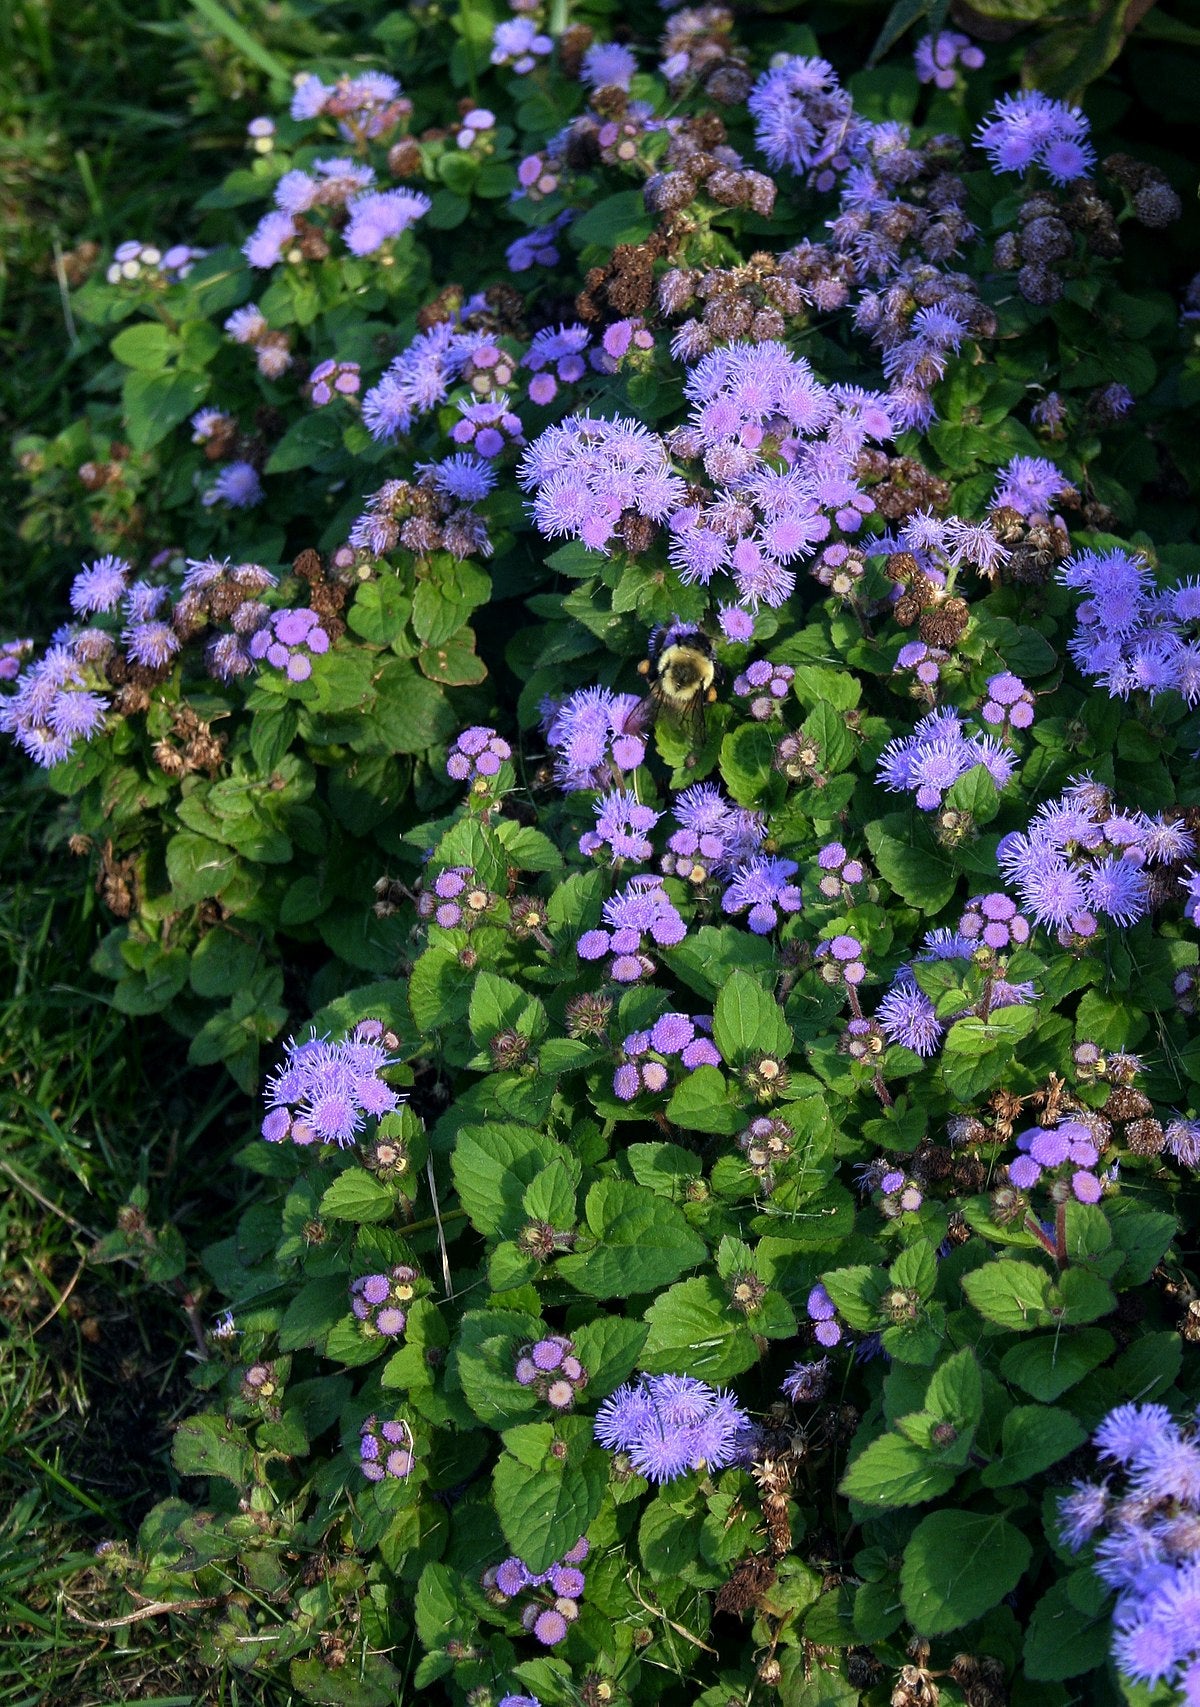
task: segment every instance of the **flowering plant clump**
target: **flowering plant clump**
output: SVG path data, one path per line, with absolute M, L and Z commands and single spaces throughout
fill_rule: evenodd
M 108 925 L 94 960 L 122 1013 L 164 1015 L 198 1069 L 230 1074 L 259 1115 L 237 1161 L 257 1182 L 238 1227 L 201 1254 L 214 1319 L 172 1449 L 179 1482 L 107 1578 L 115 1622 L 176 1606 L 220 1695 L 256 1690 L 367 1707 L 424 1693 L 459 1707 L 824 1707 L 1127 1699 L 1194 1688 L 1190 1470 L 1200 1303 L 1194 1247 L 1200 1111 L 1195 517 L 1196 286 L 1187 162 L 1139 140 L 1126 96 L 1083 86 L 1112 29 L 1054 33 L 1017 75 L 1017 46 L 888 23 L 875 66 L 853 20 L 814 35 L 799 7 L 516 5 L 373 8 L 248 129 L 246 156 L 175 248 L 118 250 L 71 299 L 86 338 L 108 345 L 82 421 L 23 450 L 34 527 L 69 535 L 82 565 L 40 639 L 0 645 L 0 725 L 59 801 L 53 842 L 90 861 Z M 1084 1494 L 1088 1435 L 1141 1404 L 1146 1442 Z

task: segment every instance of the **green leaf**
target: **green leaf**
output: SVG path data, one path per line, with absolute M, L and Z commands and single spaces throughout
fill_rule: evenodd
M 943 1078 L 947 1088 L 961 1103 L 973 1102 L 1000 1080 L 1016 1052 L 1017 1042 L 1036 1025 L 1037 1009 L 1013 1007 L 996 1010 L 986 1022 L 973 1016 L 958 1020 L 950 1028 L 943 1043 L 941 1063 Z
M 741 1105 L 731 1100 L 728 1082 L 718 1068 L 703 1063 L 687 1075 L 674 1091 L 666 1109 L 667 1120 L 682 1132 L 710 1133 L 731 1136 L 745 1125 L 746 1117 Z
M 1000 1366 L 1005 1379 L 1044 1403 L 1050 1403 L 1110 1356 L 1114 1348 L 1113 1336 L 1103 1329 L 1085 1328 L 1077 1331 L 1064 1331 L 1035 1337 L 1013 1346 L 1005 1353 Z
M 250 1482 L 252 1455 L 245 1431 L 221 1415 L 203 1413 L 187 1419 L 176 1427 L 172 1443 L 172 1461 L 181 1474 L 223 1478 L 241 1490 Z
M 896 1508 L 916 1505 L 937 1497 L 951 1487 L 959 1471 L 955 1466 L 942 1463 L 921 1447 L 897 1435 L 887 1434 L 872 1442 L 849 1466 L 839 1486 L 841 1493 L 871 1507 Z
M 574 1227 L 576 1216 L 576 1194 L 581 1174 L 581 1166 L 576 1156 L 565 1154 L 557 1157 L 538 1173 L 523 1194 L 523 1208 L 532 1220 L 545 1222 L 557 1231 L 566 1231 Z
M 957 875 L 923 829 L 920 835 L 903 815 L 896 814 L 866 826 L 866 839 L 880 873 L 899 897 L 910 905 L 928 913 L 941 911 L 957 886 Z
M 578 246 L 594 244 L 611 249 L 620 244 L 643 242 L 653 229 L 653 218 L 647 213 L 641 189 L 621 190 L 597 202 L 570 225 L 570 237 Z
M 586 1223 L 597 1242 L 591 1250 L 559 1259 L 556 1273 L 579 1291 L 598 1299 L 656 1291 L 703 1261 L 708 1249 L 702 1239 L 695 1233 L 677 1207 L 645 1188 L 611 1177 L 597 1182 L 588 1193 L 585 1209 Z
M 553 1159 L 559 1147 L 553 1139 L 532 1127 L 510 1122 L 497 1122 L 482 1126 L 465 1126 L 458 1132 L 451 1166 L 461 1204 L 477 1230 L 486 1235 L 501 1233 L 514 1237 L 526 1221 L 523 1203 L 524 1190 Z
M 988 1487 L 1006 1487 L 1022 1483 L 1060 1460 L 1086 1441 L 1088 1431 L 1065 1410 L 1043 1405 L 1015 1407 L 1004 1418 L 1000 1459 L 983 1468 L 981 1480 Z
M 1109 1622 L 1106 1616 L 1083 1613 L 1072 1603 L 1068 1583 L 1057 1582 L 1041 1595 L 1034 1606 L 1027 1629 L 1024 1647 L 1024 1671 L 1032 1682 L 1054 1682 L 1077 1676 L 1107 1664 L 1109 1644 Z
M 392 1192 L 364 1168 L 351 1167 L 339 1175 L 324 1192 L 320 1204 L 320 1216 L 357 1223 L 374 1223 L 388 1220 L 395 1214 L 396 1200 Z
M 230 848 L 199 834 L 185 831 L 172 836 L 167 845 L 166 859 L 173 900 L 177 906 L 187 907 L 201 900 L 218 897 L 236 875 L 239 863 L 236 853 Z
M 961 1434 L 977 1427 L 982 1415 L 983 1405 L 982 1375 L 978 1361 L 973 1351 L 965 1347 L 937 1367 L 931 1377 L 924 1399 L 924 1409 L 939 1421 L 948 1422 Z
M 747 1369 L 759 1360 L 761 1352 L 746 1318 L 733 1311 L 727 1289 L 711 1276 L 699 1276 L 674 1285 L 657 1297 L 645 1316 L 650 1330 L 641 1359 L 642 1367 L 652 1373 L 666 1373 L 681 1369 L 709 1381 L 722 1382 Z
M 176 371 L 171 373 L 134 371 L 125 378 L 122 399 L 126 435 L 134 451 L 145 452 L 152 449 L 199 407 L 210 387 L 207 376 Z
M 853 1328 L 860 1332 L 873 1332 L 879 1325 L 880 1304 L 886 1285 L 885 1276 L 877 1269 L 866 1265 L 853 1265 L 826 1273 L 821 1279 L 839 1312 Z
M 773 995 L 748 973 L 736 969 L 729 977 L 716 1000 L 713 1019 L 713 1038 L 724 1060 L 732 1065 L 742 1063 L 754 1054 L 763 1053 L 785 1059 L 792 1046 L 792 1034 Z
M 506 1450 L 498 1460 L 492 1477 L 496 1511 L 508 1544 L 532 1572 L 544 1571 L 579 1541 L 601 1509 L 608 1480 L 608 1457 L 597 1451 L 589 1451 L 578 1464 L 554 1458 L 548 1452 L 554 1428 L 548 1425 L 527 1425 L 546 1430 L 546 1449 L 541 1465 L 535 1468 Z
M 932 1636 L 956 1630 L 980 1617 L 1015 1588 L 1032 1556 L 1032 1547 L 1023 1534 L 999 1515 L 988 1516 L 965 1511 L 941 1510 L 923 1518 L 905 1548 L 901 1572 L 901 1593 L 909 1623 L 919 1635 Z
M 179 350 L 179 340 L 166 326 L 156 321 L 141 323 L 125 328 L 113 338 L 110 348 L 117 361 L 130 368 L 150 372 L 159 372 Z
M 1003 1327 L 1024 1331 L 1050 1324 L 1049 1302 L 1052 1280 L 1048 1271 L 1027 1262 L 1007 1258 L 987 1263 L 963 1277 L 962 1286 L 970 1301 L 985 1318 Z
M 586 1400 L 593 1402 L 605 1397 L 623 1383 L 634 1369 L 647 1337 L 648 1329 L 645 1323 L 617 1316 L 599 1316 L 573 1329 L 571 1334 L 579 1359 L 588 1373 Z
M 816 742 L 819 750 L 817 768 L 824 776 L 845 770 L 852 762 L 855 752 L 855 741 L 846 724 L 844 711 L 821 700 L 809 713 L 802 726 L 803 733 Z
M 321 1345 L 331 1328 L 346 1316 L 349 1309 L 348 1276 L 344 1274 L 321 1275 L 304 1283 L 289 1301 L 278 1334 L 280 1348 L 285 1351 Z

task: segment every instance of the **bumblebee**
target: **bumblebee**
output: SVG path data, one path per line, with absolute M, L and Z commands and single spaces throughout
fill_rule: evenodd
M 716 700 L 720 670 L 712 640 L 700 628 L 684 623 L 675 623 L 653 629 L 648 640 L 648 657 L 638 667 L 639 673 L 649 680 L 649 692 L 643 721 L 649 723 L 664 712 L 676 721 L 690 727 L 698 745 L 704 738 L 704 708 Z

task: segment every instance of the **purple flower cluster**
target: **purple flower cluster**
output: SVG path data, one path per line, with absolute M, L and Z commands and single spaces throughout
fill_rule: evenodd
M 1064 185 L 1086 175 L 1095 162 L 1095 153 L 1089 141 L 1090 126 L 1083 112 L 1034 89 L 1000 97 L 989 111 L 978 133 L 979 146 L 988 154 L 994 172 L 1023 172 L 1033 165 L 1040 165 L 1055 184 Z
M 32 654 L 34 642 L 28 638 L 0 642 L 0 682 L 11 682 L 18 678 L 22 666 Z
M 204 257 L 209 251 L 181 244 L 173 245 L 164 252 L 155 245 L 143 243 L 139 240 L 127 240 L 116 246 L 113 261 L 106 270 L 106 281 L 111 284 L 126 284 L 146 276 L 151 280 L 159 278 L 170 284 L 186 279 L 196 262 Z
M 820 849 L 817 858 L 817 863 L 822 875 L 818 882 L 818 888 L 821 895 L 828 900 L 852 899 L 852 886 L 864 882 L 866 873 L 861 861 L 850 858 L 843 844 L 835 841 L 827 844 Z
M 1046 518 L 1053 514 L 1055 506 L 1071 489 L 1069 483 L 1055 464 L 1046 458 L 1015 456 L 1000 470 L 991 501 L 992 509 L 1012 509 L 1025 519 Z
M 277 611 L 249 638 L 248 653 L 253 660 L 284 671 L 291 682 L 303 682 L 312 674 L 312 658 L 327 653 L 330 645 L 329 635 L 316 612 L 309 607 Z
M 540 32 L 536 23 L 528 17 L 517 17 L 500 21 L 494 26 L 490 62 L 493 66 L 509 68 L 518 75 L 524 75 L 533 70 L 538 60 L 547 56 L 554 50 L 552 37 Z
M 410 1474 L 415 1461 L 414 1440 L 408 1424 L 401 1419 L 388 1419 L 381 1422 L 374 1414 L 366 1418 L 360 1427 L 360 1468 L 369 1481 L 378 1483 L 389 1477 L 405 1481 Z
M 574 1343 L 567 1336 L 551 1335 L 523 1347 L 518 1354 L 513 1374 L 519 1385 L 532 1390 L 555 1410 L 564 1411 L 572 1409 L 577 1397 L 587 1385 L 588 1373 L 576 1354 Z
M 1195 1417 L 1180 1425 L 1163 1405 L 1129 1403 L 1111 1410 L 1092 1435 L 1092 1446 L 1109 1471 L 1103 1482 L 1079 1481 L 1059 1502 L 1059 1525 L 1063 1540 L 1074 1552 L 1093 1541 L 1093 1569 L 1102 1581 L 1117 1591 L 1112 1652 L 1117 1667 L 1126 1676 L 1153 1687 L 1163 1682 L 1182 1692 L 1178 1699 L 1188 1707 L 1200 1707 L 1200 1448 Z
M 1019 1134 L 1014 1142 L 1021 1154 L 1008 1165 L 1009 1181 L 1019 1190 L 1028 1191 L 1047 1174 L 1055 1176 L 1051 1186 L 1052 1196 L 1064 1196 L 1069 1192 L 1079 1203 L 1092 1204 L 1098 1202 L 1102 1193 L 1102 1182 L 1096 1170 L 1099 1162 L 1099 1151 L 1093 1131 L 1079 1120 L 1067 1120 L 1051 1128 L 1034 1127 Z
M 949 709 L 934 712 L 919 721 L 911 735 L 891 740 L 880 755 L 876 778 L 891 792 L 912 792 L 919 809 L 930 812 L 940 806 L 947 790 L 970 770 L 982 764 L 1000 791 L 1011 779 L 1017 764 L 1011 752 L 991 736 L 968 734 L 958 714 Z
M 469 445 L 479 456 L 489 459 L 496 458 L 509 444 L 518 445 L 525 443 L 520 418 L 511 411 L 508 398 L 501 394 L 486 400 L 460 400 L 457 405 L 462 419 L 455 423 L 450 436 L 457 445 Z
M 510 272 L 517 273 L 528 271 L 534 266 L 553 267 L 559 262 L 560 254 L 555 242 L 559 235 L 571 221 L 574 216 L 572 209 L 565 209 L 544 225 L 514 240 L 506 249 L 506 263 Z M 546 181 L 543 176 L 539 184 Z
M 861 151 L 867 124 L 854 111 L 852 97 L 841 87 L 834 69 L 822 59 L 791 55 L 759 76 L 746 103 L 755 122 L 755 144 L 775 168 L 786 166 L 795 172 L 813 174 L 814 185 L 822 191 L 833 187 L 838 173 L 846 170 Z
M 350 1283 L 351 1309 L 367 1334 L 393 1338 L 403 1333 L 407 1320 L 405 1305 L 412 1300 L 419 1271 L 408 1264 L 397 1264 L 385 1273 L 375 1273 L 359 1276 Z
M 608 787 L 623 780 L 623 773 L 637 769 L 645 758 L 645 739 L 636 729 L 642 702 L 636 695 L 616 694 L 603 686 L 579 690 L 549 712 L 546 733 L 547 744 L 555 754 L 555 781 L 566 791 Z
M 586 327 L 576 322 L 570 325 L 546 326 L 535 333 L 521 363 L 535 375 L 530 383 L 528 394 L 531 401 L 541 406 L 548 405 L 557 395 L 559 382 L 566 384 L 575 383 L 583 377 L 588 367 L 585 357 L 592 339 Z
M 250 462 L 238 459 L 231 462 L 221 469 L 211 487 L 204 493 L 201 501 L 206 508 L 220 504 L 232 509 L 253 508 L 263 501 L 264 493 L 258 472 Z
M 355 397 L 361 388 L 361 369 L 357 362 L 336 360 L 331 358 L 322 361 L 313 368 L 308 381 L 308 393 L 314 407 L 326 407 L 336 396 Z
M 759 659 L 751 664 L 733 680 L 733 692 L 737 695 L 750 698 L 749 713 L 755 720 L 764 721 L 772 717 L 779 709 L 780 703 L 788 694 L 795 672 L 791 666 Z
M 992 576 L 1009 557 L 1009 552 L 999 541 L 990 521 L 969 522 L 955 516 L 937 517 L 930 511 L 918 510 L 904 520 L 899 528 L 871 542 L 873 552 L 908 552 L 915 558 L 920 571 L 939 594 L 947 582 L 947 571 L 969 566 L 986 576 Z M 897 585 L 892 596 L 898 599 L 902 589 Z
M 676 1057 L 689 1072 L 701 1065 L 720 1066 L 722 1058 L 711 1038 L 712 1017 L 669 1012 L 660 1017 L 651 1028 L 627 1034 L 622 1045 L 622 1060 L 614 1072 L 613 1093 L 622 1101 L 631 1103 L 640 1093 L 661 1094 L 669 1084 L 669 1062 Z
M 442 321 L 416 335 L 363 398 L 363 422 L 376 440 L 386 441 L 409 431 L 415 419 L 445 402 L 451 385 L 462 373 L 465 366 L 493 347 L 485 334 L 458 331 L 450 321 Z
M 593 91 L 605 88 L 613 88 L 627 92 L 638 67 L 634 54 L 625 46 L 615 43 L 597 42 L 586 50 L 580 68 L 580 80 L 586 88 Z
M 1059 799 L 1041 805 L 1026 831 L 1009 833 L 998 846 L 998 862 L 1005 879 L 1017 888 L 1023 910 L 1036 922 L 1066 929 L 1077 938 L 1093 937 L 1102 918 L 1127 927 L 1142 917 L 1150 905 L 1151 887 L 1145 868 L 1180 860 L 1194 854 L 1194 839 L 1180 822 L 1157 815 L 1117 811 L 1110 792 L 1087 775 L 1072 781 Z
M 596 828 L 583 833 L 579 840 L 579 849 L 586 857 L 608 851 L 611 864 L 615 865 L 626 859 L 646 860 L 651 856 L 652 847 L 647 834 L 659 821 L 662 814 L 639 802 L 632 790 L 618 790 L 603 795 L 595 802 Z
M 1015 904 L 1010 897 L 1001 892 L 993 892 L 970 899 L 958 925 L 958 933 L 972 943 L 978 943 L 995 952 L 1024 944 L 1029 940 L 1030 928 L 1028 921 L 1018 913 Z
M 917 639 L 902 646 L 893 667 L 894 673 L 903 673 L 911 670 L 924 688 L 933 689 L 940 679 L 941 666 L 950 661 L 950 655 L 946 650 Z M 935 695 L 923 695 L 927 703 L 931 702 Z
M 824 982 L 830 985 L 856 986 L 865 978 L 864 947 L 857 937 L 843 932 L 822 941 L 817 947 L 815 957 L 820 976 Z
M 731 1394 L 686 1374 L 643 1375 L 637 1382 L 624 1385 L 600 1406 L 594 1424 L 595 1439 L 606 1449 L 627 1454 L 635 1472 L 659 1484 L 676 1479 L 694 1468 L 720 1469 L 742 1461 L 753 1425 Z
M 265 1099 L 268 1111 L 261 1125 L 262 1136 L 271 1143 L 288 1139 L 303 1146 L 316 1140 L 346 1146 L 352 1144 L 368 1119 L 377 1119 L 398 1107 L 402 1098 L 385 1083 L 382 1073 L 397 1060 L 389 1051 L 389 1036 L 379 1020 L 362 1020 L 348 1036 L 336 1041 L 314 1036 L 299 1042 L 290 1038 L 286 1044 L 284 1065 L 267 1080 Z
M 711 875 L 727 873 L 754 854 L 764 839 L 765 827 L 760 814 L 732 805 L 712 783 L 698 783 L 680 791 L 673 802 L 672 813 L 679 827 L 668 839 L 668 852 L 662 863 L 663 871 L 695 884 L 703 883 Z
M 777 856 L 756 855 L 734 867 L 731 881 L 723 893 L 721 903 L 724 912 L 733 916 L 748 911 L 747 923 L 754 935 L 767 935 L 777 927 L 780 913 L 790 915 L 802 911 L 803 899 L 800 886 L 791 881 L 799 868 L 795 861 Z
M 684 501 L 685 482 L 671 471 L 666 445 L 660 437 L 636 421 L 618 417 L 611 420 L 574 415 L 544 431 L 525 453 L 517 473 L 523 487 L 534 494 L 531 510 L 537 527 L 546 538 L 575 537 L 593 549 L 605 551 L 624 516 L 638 516 L 660 523 Z
M 823 1283 L 819 1282 L 811 1289 L 806 1302 L 806 1313 L 813 1326 L 813 1334 L 818 1343 L 827 1348 L 832 1348 L 842 1342 L 843 1328 L 836 1318 L 836 1308 Z
M 671 947 L 682 941 L 686 933 L 686 925 L 664 889 L 662 878 L 652 875 L 640 875 L 631 879 L 624 889 L 605 903 L 602 915 L 606 926 L 586 931 L 579 939 L 576 949 L 581 960 L 594 961 L 612 955 L 607 975 L 619 983 L 630 983 L 653 974 L 655 963 L 645 951 L 644 942 L 647 938 L 660 947 Z
M 483 1572 L 482 1585 L 490 1600 L 501 1606 L 520 1596 L 527 1597 L 521 1612 L 521 1624 L 545 1647 L 555 1646 L 565 1638 L 571 1625 L 579 1617 L 579 1604 L 586 1586 L 582 1566 L 591 1551 L 587 1539 L 582 1537 L 573 1547 L 545 1571 L 535 1574 L 518 1556 L 511 1556 Z M 525 1701 L 525 1697 L 512 1697 L 515 1702 Z
M 499 773 L 502 764 L 512 758 L 512 748 L 491 726 L 470 726 L 457 736 L 449 751 L 446 763 L 447 773 L 453 780 L 471 782 L 482 780 L 485 784 Z
M 443 929 L 470 928 L 490 909 L 493 899 L 489 891 L 477 882 L 474 867 L 458 866 L 442 870 L 418 898 L 418 917 L 432 920 Z
M 314 74 L 305 74 L 297 84 L 290 107 L 291 118 L 300 121 L 311 121 L 324 115 L 336 119 L 340 133 L 348 140 L 359 142 L 384 138 L 411 110 L 411 103 L 402 96 L 400 82 L 386 73 L 367 71 L 354 76 L 343 74 L 333 85 L 326 85 Z
M 1034 696 L 1020 679 L 1010 672 L 1005 671 L 989 677 L 986 684 L 986 697 L 980 709 L 980 715 L 983 721 L 1002 732 L 1011 729 L 1025 730 L 1034 722 Z
M 1063 583 L 1084 595 L 1077 609 L 1077 629 L 1067 645 L 1082 674 L 1102 684 L 1110 696 L 1125 698 L 1137 690 L 1151 698 L 1174 688 L 1190 706 L 1200 701 L 1200 639 L 1196 638 L 1200 615 L 1200 582 L 1193 580 L 1159 590 L 1147 562 L 1118 548 L 1104 554 L 1086 550 L 1070 558 L 1058 571 Z
M 831 1361 L 827 1356 L 811 1361 L 799 1361 L 788 1370 L 781 1385 L 781 1391 L 793 1403 L 817 1403 L 825 1396 L 832 1368 Z
M 920 1187 L 900 1169 L 889 1167 L 882 1174 L 878 1183 L 881 1211 L 888 1219 L 895 1219 L 906 1213 L 915 1213 L 921 1206 L 924 1199 Z
M 951 90 L 960 81 L 957 66 L 967 70 L 979 70 L 986 61 L 982 50 L 971 42 L 969 37 L 959 32 L 942 30 L 935 36 L 927 35 L 918 42 L 913 55 L 918 80 L 924 84 L 933 83 L 939 90 Z
M 8 733 L 35 764 L 49 769 L 70 757 L 76 742 L 90 740 L 102 730 L 110 704 L 108 696 L 97 688 L 102 678 L 79 662 L 78 645 L 56 644 L 13 677 L 10 660 L 20 664 L 20 656 L 6 651 L 2 680 L 18 682 L 16 691 L 0 700 L 0 732 Z
M 717 572 L 731 574 L 742 605 L 779 607 L 792 593 L 797 580 L 793 565 L 810 557 L 835 525 L 855 532 L 875 505 L 856 477 L 857 459 L 868 441 L 892 437 L 896 429 L 884 397 L 848 387 L 825 387 L 806 362 L 778 341 L 737 342 L 700 356 L 683 387 L 692 407 L 688 421 L 669 436 L 674 454 L 699 461 L 718 489 L 700 502 L 695 492 L 670 515 L 670 558 L 685 584 L 708 585 Z M 683 328 L 674 343 L 672 352 L 687 359 Z

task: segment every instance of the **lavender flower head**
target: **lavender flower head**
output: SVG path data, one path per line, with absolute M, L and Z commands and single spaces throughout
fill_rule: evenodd
M 502 763 L 512 758 L 511 746 L 492 728 L 485 726 L 470 726 L 457 736 L 448 754 L 446 766 L 447 774 L 454 780 L 472 782 L 482 778 L 485 784 L 499 773 Z
M 736 867 L 729 885 L 722 896 L 722 910 L 731 915 L 746 912 L 749 928 L 755 935 L 767 935 L 778 926 L 780 913 L 793 914 L 802 910 L 803 899 L 800 887 L 791 881 L 798 869 L 796 861 L 776 856 L 755 856 Z
M 1022 171 L 1037 163 L 1056 184 L 1064 185 L 1086 175 L 1095 162 L 1095 153 L 1088 139 L 1091 127 L 1082 112 L 1033 89 L 1001 97 L 987 114 L 978 134 L 979 145 L 988 155 L 995 173 Z
M 659 947 L 671 947 L 682 941 L 686 933 L 686 925 L 666 893 L 660 877 L 644 875 L 632 878 L 623 890 L 606 902 L 603 911 L 604 926 L 584 932 L 576 945 L 580 959 L 591 961 L 613 955 L 608 974 L 618 983 L 631 983 L 651 974 L 655 964 L 644 949 L 646 937 Z
M 986 60 L 982 50 L 971 42 L 969 37 L 959 32 L 942 30 L 937 36 L 927 35 L 919 41 L 914 51 L 914 63 L 918 79 L 923 84 L 932 83 L 940 90 L 951 90 L 960 81 L 956 66 L 969 70 L 981 69 Z
M 645 756 L 645 739 L 636 729 L 642 701 L 635 695 L 615 694 L 607 688 L 595 687 L 579 690 L 551 712 L 546 735 L 548 745 L 555 752 L 555 779 L 564 790 L 602 788 L 620 780 L 622 773 L 638 768 Z
M 381 1482 L 388 1478 L 407 1480 L 415 1461 L 415 1445 L 409 1425 L 401 1419 L 388 1419 L 381 1422 L 376 1415 L 370 1415 L 361 1423 L 359 1449 L 360 1469 L 369 1481 Z
M 647 834 L 659 821 L 661 814 L 638 801 L 632 791 L 618 789 L 603 796 L 595 802 L 596 829 L 582 834 L 579 841 L 580 850 L 586 857 L 608 850 L 613 864 L 626 859 L 646 860 L 651 856 L 652 847 Z
M 316 1036 L 300 1041 L 288 1040 L 283 1065 L 268 1079 L 265 1095 L 267 1113 L 261 1126 L 262 1136 L 272 1143 L 289 1138 L 295 1143 L 330 1142 L 345 1147 L 353 1143 L 369 1118 L 378 1118 L 398 1107 L 401 1099 L 380 1076 L 397 1058 L 389 1052 L 388 1037 L 379 1021 L 365 1019 L 348 1036 L 335 1042 Z
M 532 513 L 538 529 L 548 538 L 575 537 L 593 549 L 605 550 L 624 514 L 631 514 L 661 522 L 682 503 L 685 491 L 683 479 L 671 472 L 665 445 L 660 437 L 637 422 L 618 417 L 612 421 L 577 415 L 545 430 L 526 451 L 517 473 L 522 486 L 533 492 Z
M 1200 1700 L 1200 1447 L 1194 1418 L 1181 1426 L 1162 1404 L 1126 1403 L 1110 1411 L 1093 1434 L 1091 1445 L 1109 1472 L 1102 1482 L 1079 1481 L 1059 1502 L 1059 1528 L 1063 1541 L 1074 1551 L 1093 1543 L 1092 1570 L 1118 1594 L 1113 1616 L 1112 1657 L 1125 1676 L 1153 1687 L 1163 1682 L 1182 1691 L 1181 1700 L 1192 1707 Z
M 918 807 L 928 812 L 940 806 L 947 790 L 962 776 L 979 764 L 985 767 L 997 788 L 1002 790 L 1011 779 L 1017 765 L 1011 752 L 987 735 L 968 735 L 960 717 L 951 710 L 936 711 L 919 721 L 910 736 L 894 738 L 882 751 L 876 776 L 890 792 L 913 792 Z
M 312 674 L 312 658 L 327 653 L 330 644 L 329 635 L 316 612 L 309 608 L 279 610 L 251 636 L 247 653 L 255 661 L 284 671 L 290 681 L 303 682 Z
M 687 1375 L 643 1375 L 638 1381 L 621 1387 L 599 1407 L 593 1428 L 597 1442 L 610 1451 L 627 1453 L 634 1470 L 654 1483 L 670 1482 L 696 1468 L 720 1469 L 740 1461 L 744 1448 L 739 1438 L 750 1431 L 750 1420 L 729 1393 Z
M 221 504 L 232 508 L 251 508 L 262 502 L 264 492 L 257 472 L 250 462 L 239 460 L 230 463 L 220 471 L 215 482 L 203 495 L 202 502 L 206 508 Z

